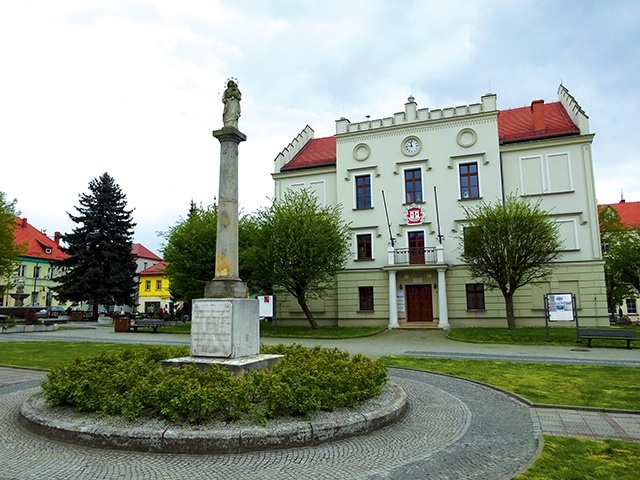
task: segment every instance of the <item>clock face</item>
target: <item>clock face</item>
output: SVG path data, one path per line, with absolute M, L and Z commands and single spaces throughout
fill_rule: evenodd
M 413 155 L 417 153 L 420 149 L 420 145 L 417 139 L 412 138 L 407 140 L 406 140 L 404 144 L 404 150 L 406 154 Z

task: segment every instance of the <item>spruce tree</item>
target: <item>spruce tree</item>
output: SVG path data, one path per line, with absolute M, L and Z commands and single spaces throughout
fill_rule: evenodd
M 61 301 L 90 302 L 93 308 L 92 317 L 97 321 L 99 305 L 111 306 L 120 305 L 135 306 L 135 295 L 138 285 L 136 271 L 135 257 L 132 252 L 133 229 L 135 225 L 132 220 L 132 210 L 127 210 L 126 197 L 112 177 L 106 173 L 89 183 L 89 194 L 84 193 L 80 195 L 79 204 L 76 208 L 78 215 L 67 214 L 76 226 L 71 233 L 63 235 L 62 239 L 67 244 L 62 248 L 70 257 L 56 264 L 65 269 L 65 273 L 59 278 L 59 284 L 55 289 L 57 296 Z

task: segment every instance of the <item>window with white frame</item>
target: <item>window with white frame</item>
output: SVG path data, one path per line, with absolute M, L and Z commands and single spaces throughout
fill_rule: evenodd
M 638 313 L 637 310 L 636 300 L 634 299 L 626 299 L 626 304 L 627 314 L 631 314 L 634 315 Z
M 356 260 L 373 260 L 372 233 L 361 233 L 355 235 L 356 241 Z
M 40 278 L 41 267 L 39 266 L 34 266 L 33 271 L 33 278 Z
M 48 267 L 47 278 L 49 279 L 53 279 L 55 275 L 54 271 L 54 267 Z
M 161 291 L 162 289 L 162 280 L 156 280 L 156 289 L 157 291 Z
M 421 168 L 413 168 L 411 169 L 404 169 L 404 176 L 405 198 L 406 203 L 418 203 L 423 202 L 422 173 Z
M 26 265 L 23 264 L 19 266 L 18 271 L 18 276 L 23 277 L 26 275 Z
M 371 175 L 368 174 L 364 175 L 358 175 L 354 177 L 355 183 L 355 209 L 367 209 L 372 207 L 371 186 Z
M 145 283 L 145 291 L 151 291 L 151 282 L 150 280 L 146 280 Z
M 458 163 L 459 182 L 460 194 L 460 199 L 475 199 L 480 198 L 479 173 L 479 168 L 477 160 L 470 162 Z

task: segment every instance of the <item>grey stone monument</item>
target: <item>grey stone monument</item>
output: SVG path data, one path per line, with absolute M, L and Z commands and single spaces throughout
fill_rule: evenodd
M 165 365 L 195 363 L 202 369 L 212 363 L 219 364 L 237 373 L 244 371 L 268 368 L 281 359 L 282 355 L 259 355 L 260 342 L 259 321 L 259 301 L 248 297 L 247 285 L 239 278 L 238 253 L 238 145 L 247 138 L 238 128 L 241 95 L 235 79 L 229 79 L 222 100 L 225 105 L 223 115 L 223 129 L 213 130 L 213 135 L 220 143 L 220 165 L 215 277 L 206 285 L 203 299 L 197 299 L 192 301 L 191 356 L 165 361 Z

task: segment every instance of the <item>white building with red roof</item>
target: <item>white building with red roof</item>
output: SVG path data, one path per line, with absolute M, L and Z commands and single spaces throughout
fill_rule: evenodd
M 11 295 L 17 293 L 17 284 L 22 284 L 24 292 L 30 296 L 23 300 L 23 305 L 54 306 L 59 305 L 53 296 L 51 289 L 56 283 L 56 278 L 61 271 L 51 265 L 51 261 L 63 260 L 69 256 L 60 248 L 60 232 L 55 232 L 53 239 L 48 236 L 28 223 L 27 218 L 16 217 L 16 227 L 14 231 L 14 243 L 18 245 L 24 245 L 26 249 L 19 259 L 20 263 L 16 272 L 9 280 L 12 284 L 11 288 L 6 291 L 2 299 L 2 306 L 13 306 L 17 303 Z
M 544 325 L 544 293 L 575 293 L 581 325 L 607 325 L 605 284 L 599 232 L 591 147 L 594 135 L 589 130 L 588 117 L 563 85 L 559 86 L 557 103 L 535 100 L 528 106 L 498 111 L 496 94 L 483 95 L 479 103 L 440 109 L 419 108 L 414 98 L 410 96 L 402 111 L 385 118 L 353 122 L 345 118 L 337 119 L 335 136 L 316 139 L 309 125 L 275 158 L 275 197 L 281 199 L 287 189 L 311 188 L 323 204 L 342 205 L 344 220 L 351 225 L 353 256 L 339 276 L 333 294 L 310 304 L 319 323 L 344 326 L 386 325 L 391 328 L 418 326 L 505 326 L 504 300 L 499 292 L 489 291 L 470 276 L 460 258 L 460 241 L 465 223 L 464 206 L 472 207 L 482 200 L 490 204 L 511 194 L 537 202 L 554 217 L 564 242 L 562 254 L 549 281 L 526 286 L 515 292 L 517 325 Z M 279 320 L 304 323 L 305 317 L 294 300 L 281 295 L 278 306 Z

